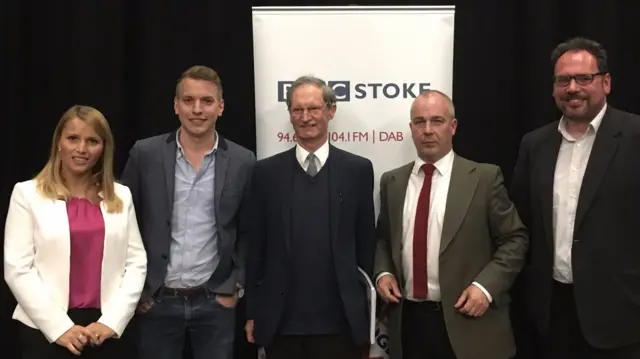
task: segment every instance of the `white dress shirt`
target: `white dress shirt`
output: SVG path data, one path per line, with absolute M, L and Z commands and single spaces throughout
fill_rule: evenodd
M 435 168 L 432 179 L 430 199 L 427 241 L 427 263 L 428 301 L 441 301 L 439 277 L 439 257 L 441 238 L 451 175 L 454 159 L 454 152 L 452 150 L 434 164 Z M 402 267 L 405 280 L 403 297 L 413 301 L 419 301 L 413 295 L 413 237 L 416 207 L 425 177 L 421 167 L 425 162 L 418 158 L 415 162 L 407 186 L 403 211 L 403 222 Z M 478 283 L 472 283 L 480 288 L 491 302 L 492 298 L 488 291 Z M 381 273 L 377 279 L 384 275 L 389 273 Z
M 314 152 L 315 156 L 316 167 L 318 172 L 326 162 L 328 158 L 329 154 L 329 142 L 328 140 L 319 148 Z M 308 156 L 311 153 L 305 149 L 298 144 L 297 143 L 295 153 L 296 151 L 296 158 L 301 167 L 306 171 L 309 165 L 309 161 Z
M 566 131 L 566 121 L 564 117 L 559 121 L 558 130 L 563 137 L 559 151 L 555 168 L 553 196 L 553 220 L 555 251 L 554 261 L 553 278 L 557 281 L 564 283 L 573 283 L 571 256 L 574 232 L 574 227 L 579 195 L 583 178 L 597 132 L 607 107 L 606 103 L 596 117 L 591 121 L 587 130 L 581 138 L 576 139 Z

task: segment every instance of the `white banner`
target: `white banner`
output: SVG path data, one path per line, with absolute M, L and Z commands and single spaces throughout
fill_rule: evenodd
M 257 158 L 261 159 L 289 149 L 296 144 L 285 102 L 286 90 L 298 76 L 312 75 L 327 81 L 336 92 L 338 99 L 336 115 L 329 125 L 331 142 L 338 147 L 370 159 L 374 164 L 376 216 L 379 208 L 378 184 L 382 173 L 413 160 L 416 154 L 409 132 L 409 112 L 412 101 L 424 89 L 437 89 L 452 97 L 454 26 L 455 7 L 451 6 L 420 6 L 376 7 L 350 6 L 346 7 L 258 7 L 252 8 L 256 108 Z M 372 347 L 370 358 L 387 358 L 386 339 L 382 339 L 384 348 L 377 344 Z

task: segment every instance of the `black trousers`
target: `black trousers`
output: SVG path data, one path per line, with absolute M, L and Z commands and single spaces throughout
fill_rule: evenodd
M 19 329 L 20 351 L 22 359 L 54 359 L 79 358 L 66 348 L 54 343 L 49 343 L 41 331 L 19 323 Z M 125 348 L 120 339 L 107 339 L 101 346 L 97 347 L 85 346 L 80 357 L 87 359 L 101 359 L 122 358 L 126 358 Z M 101 315 L 100 309 L 72 309 L 67 313 L 71 319 L 76 325 L 85 326 L 97 321 Z
M 539 338 L 543 345 L 543 349 L 539 359 L 640 359 L 640 342 L 627 347 L 614 349 L 601 349 L 592 347 L 586 340 L 581 330 L 575 304 L 575 299 L 573 291 L 573 285 L 554 281 L 553 288 L 553 294 L 551 306 L 550 327 L 549 337 L 543 338 Z
M 441 303 L 437 302 L 415 302 L 404 300 L 402 310 L 402 345 L 403 359 L 457 359 L 451 346 L 445 324 Z
M 265 348 L 265 354 L 268 359 L 325 359 L 329 358 L 334 359 L 363 359 L 365 351 L 368 354 L 368 346 L 357 346 L 349 335 L 277 335 L 272 344 Z

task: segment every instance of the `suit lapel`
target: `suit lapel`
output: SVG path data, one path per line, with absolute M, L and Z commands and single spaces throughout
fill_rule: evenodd
M 225 150 L 221 149 L 220 146 L 216 152 L 215 157 L 215 164 L 214 172 L 215 170 L 214 187 L 214 203 L 215 213 L 220 213 L 220 201 L 224 187 L 228 164 L 229 158 Z
M 45 204 L 47 211 L 46 216 L 42 216 L 42 220 L 46 221 L 46 225 L 41 226 L 46 229 L 46 236 L 49 237 L 62 239 L 58 245 L 66 252 L 70 254 L 70 233 L 69 218 L 65 200 L 55 200 L 50 202 L 50 201 L 42 202 Z
M 550 134 L 540 148 L 538 166 L 534 167 L 540 174 L 534 178 L 539 178 L 540 193 L 540 197 L 542 212 L 542 219 L 546 236 L 548 248 L 553 252 L 555 247 L 554 240 L 555 235 L 553 227 L 553 202 L 555 174 L 556 163 L 562 140 L 562 136 L 554 127 Z
M 406 196 L 407 187 L 414 164 L 413 161 L 398 169 L 388 183 L 387 198 L 389 205 L 389 223 L 391 234 L 392 255 L 398 258 L 393 258 L 398 268 L 401 268 L 401 258 L 403 238 L 403 232 L 404 204 Z
M 284 233 L 284 242 L 287 255 L 290 250 L 291 234 L 292 228 L 291 223 L 293 187 L 293 172 L 295 168 L 294 166 L 299 166 L 295 156 L 295 147 L 286 152 L 282 158 L 281 173 L 276 176 L 283 179 L 280 182 L 280 191 L 279 196 L 282 201 L 282 214 Z
M 475 165 L 468 161 L 456 155 L 454 159 L 449 187 L 441 237 L 440 254 L 444 253 L 450 243 L 460 227 L 468 209 L 477 187 L 478 181 L 477 176 L 473 173 L 475 170 Z
M 162 149 L 163 162 L 164 166 L 165 179 L 166 193 L 168 201 L 168 206 L 169 212 L 173 210 L 174 197 L 175 179 L 175 175 L 176 153 L 177 149 L 176 138 L 176 132 L 172 132 L 167 139 L 166 145 Z
M 331 218 L 330 219 L 331 240 L 334 251 L 338 248 L 338 244 L 340 241 L 340 226 L 341 208 L 343 200 L 343 196 L 341 183 L 345 170 L 342 169 L 342 161 L 343 153 L 331 145 L 330 144 L 328 162 L 324 165 L 328 165 L 329 175 L 329 205 Z
M 610 110 L 608 109 L 603 118 L 590 155 L 583 179 L 579 196 L 574 227 L 574 234 L 578 230 L 604 176 L 613 157 L 616 152 L 618 145 L 618 137 L 620 133 L 616 118 L 610 115 Z
M 68 279 L 70 268 L 70 263 L 71 247 L 69 218 L 66 206 L 66 202 L 62 200 L 44 200 L 40 200 L 39 204 L 43 206 L 38 212 L 34 213 L 34 217 L 38 219 L 40 229 L 43 237 L 48 241 L 54 241 L 59 253 L 62 253 L 59 259 L 55 260 L 58 273 L 62 274 L 62 278 Z M 57 287 L 60 291 L 59 293 L 69 293 L 69 280 L 62 280 L 56 283 Z
M 112 234 L 118 234 L 114 233 L 112 229 L 117 229 L 122 227 L 115 223 L 121 217 L 117 214 L 112 214 L 107 211 L 106 205 L 104 200 L 102 200 L 99 205 L 103 219 L 104 227 L 104 235 L 103 258 L 107 258 L 107 262 L 103 260 L 103 264 L 102 268 L 105 269 L 105 264 L 109 261 L 111 253 L 118 252 L 117 250 L 112 250 L 112 245 L 116 245 L 119 243 L 113 243 L 112 238 Z M 103 275 L 101 279 L 101 283 L 104 283 L 105 275 Z

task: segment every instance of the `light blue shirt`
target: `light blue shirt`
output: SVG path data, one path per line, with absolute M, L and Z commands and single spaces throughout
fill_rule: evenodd
M 171 228 L 172 240 L 170 246 L 170 255 L 165 285 L 171 288 L 187 288 L 201 285 L 208 281 L 219 263 L 218 236 L 215 216 L 214 197 L 215 165 L 215 155 L 218 145 L 218 136 L 216 132 L 216 142 L 214 147 L 204 156 L 200 170 L 197 174 L 194 166 L 189 162 L 179 141 L 180 129 L 176 136 L 177 149 L 176 154 L 174 199 Z

